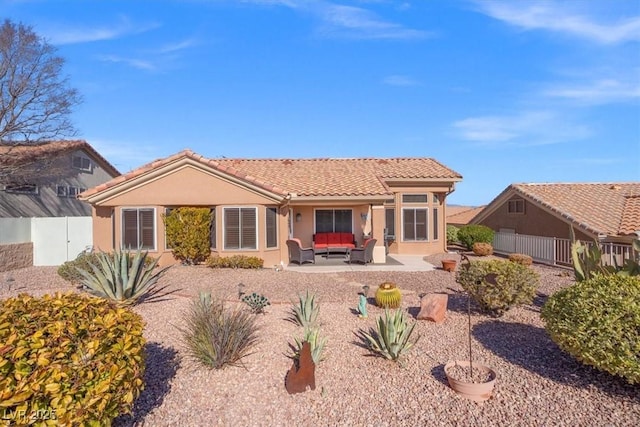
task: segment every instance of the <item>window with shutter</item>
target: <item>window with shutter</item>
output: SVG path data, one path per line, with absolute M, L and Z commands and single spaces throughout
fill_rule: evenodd
M 266 248 L 274 248 L 278 246 L 277 237 L 277 208 L 269 207 L 266 210 L 266 228 L 265 226 L 266 234 Z
M 134 250 L 139 248 L 145 250 L 155 250 L 155 208 L 122 208 L 122 247 Z
M 246 249 L 253 250 L 257 249 L 257 209 L 253 207 L 251 208 L 224 208 L 224 250 L 244 250 Z

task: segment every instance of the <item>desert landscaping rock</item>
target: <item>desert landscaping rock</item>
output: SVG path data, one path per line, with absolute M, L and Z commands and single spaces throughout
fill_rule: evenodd
M 352 272 L 325 274 L 305 274 L 286 271 L 213 270 L 203 267 L 173 267 L 161 281 L 172 293 L 157 301 L 145 303 L 134 308 L 146 321 L 147 357 L 146 388 L 136 403 L 133 416 L 122 416 L 115 421 L 114 426 L 275 426 L 302 425 L 325 426 L 590 426 L 636 426 L 640 417 L 640 389 L 621 380 L 582 365 L 558 349 L 545 332 L 538 313 L 547 296 L 573 282 L 572 277 L 559 269 L 535 265 L 541 276 L 541 285 L 533 304 L 511 309 L 502 318 L 493 318 L 473 311 L 473 359 L 496 370 L 497 380 L 492 398 L 481 405 L 460 397 L 448 386 L 443 367 L 448 361 L 467 358 L 467 330 L 466 297 L 455 282 L 455 275 L 439 269 L 428 272 Z M 229 305 L 238 304 L 238 283 L 243 283 L 245 293 L 260 292 L 272 301 L 265 315 L 259 315 L 260 340 L 255 352 L 244 360 L 244 367 L 212 370 L 200 366 L 186 357 L 176 326 L 181 325 L 190 301 L 203 289 L 225 299 Z M 417 322 L 414 333 L 421 337 L 401 365 L 374 356 L 360 345 L 355 332 L 373 327 L 383 310 L 375 306 L 370 291 L 367 320 L 357 316 L 358 294 L 366 284 L 373 290 L 383 281 L 394 281 L 403 292 L 402 307 L 414 319 L 421 307 L 419 294 L 448 293 L 448 313 L 443 323 Z M 321 333 L 328 338 L 324 361 L 317 365 L 315 373 L 316 389 L 289 396 L 284 386 L 285 375 L 291 367 L 288 344 L 303 333 L 300 328 L 286 320 L 291 302 L 308 289 L 316 293 L 320 306 Z M 80 291 L 57 276 L 55 267 L 32 267 L 3 273 L 0 277 L 0 299 L 26 292 L 37 295 L 59 291 Z M 446 254 L 427 258 L 437 266 Z

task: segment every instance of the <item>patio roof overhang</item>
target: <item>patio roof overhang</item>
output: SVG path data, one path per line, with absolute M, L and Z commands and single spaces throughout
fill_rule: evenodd
M 394 195 L 391 192 L 390 194 L 374 195 L 329 195 L 307 196 L 299 196 L 295 194 L 291 194 L 290 201 L 290 205 L 308 205 L 306 206 L 323 204 L 340 205 L 354 205 L 371 204 L 382 205 L 386 200 L 393 199 Z

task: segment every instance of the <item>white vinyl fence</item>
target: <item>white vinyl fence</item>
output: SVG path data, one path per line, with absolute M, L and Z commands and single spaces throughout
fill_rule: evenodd
M 527 235 L 512 233 L 496 232 L 493 240 L 494 252 L 502 254 L 521 253 L 531 256 L 536 262 L 554 265 L 567 266 L 572 266 L 571 253 L 571 241 L 568 239 Z M 606 264 L 613 265 L 616 263 L 621 266 L 626 259 L 630 259 L 638 255 L 633 253 L 631 245 L 608 243 L 602 243 L 601 248 L 603 255 L 603 260 Z M 588 245 L 594 244 L 592 242 L 582 242 Z
M 0 218 L 0 244 L 33 242 L 33 262 L 35 266 L 55 266 L 76 258 L 79 253 L 92 244 L 92 217 L 35 217 L 33 218 Z

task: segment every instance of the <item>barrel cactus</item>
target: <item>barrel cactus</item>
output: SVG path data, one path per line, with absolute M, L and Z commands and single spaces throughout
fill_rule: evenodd
M 379 307 L 386 308 L 399 308 L 401 301 L 401 294 L 400 290 L 394 283 L 390 282 L 383 282 L 378 288 L 376 292 L 375 299 L 376 303 Z

